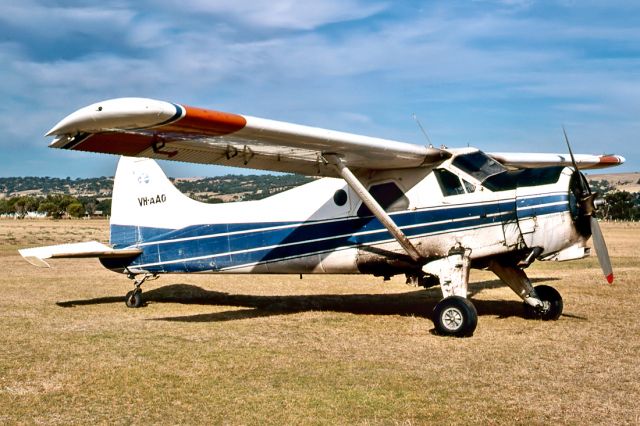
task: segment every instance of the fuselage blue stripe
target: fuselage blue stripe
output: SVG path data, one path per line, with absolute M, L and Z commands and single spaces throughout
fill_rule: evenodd
M 303 256 L 312 253 L 334 250 L 341 247 L 351 247 L 382 242 L 391 238 L 388 232 L 375 217 L 348 217 L 329 221 L 306 222 L 303 227 L 293 222 L 252 223 L 197 225 L 178 230 L 142 228 L 112 225 L 112 236 L 118 234 L 132 236 L 139 234 L 144 242 L 142 255 L 135 259 L 131 267 L 141 267 L 152 272 L 168 272 L 217 270 L 243 264 L 272 261 L 293 256 Z M 562 194 L 527 199 L 526 209 L 516 211 L 514 200 L 493 203 L 459 206 L 441 209 L 429 209 L 396 213 L 391 214 L 394 220 L 409 237 L 414 237 L 472 227 L 483 227 L 509 220 L 521 219 L 527 217 L 568 211 L 568 195 Z M 186 240 L 170 241 L 177 238 L 187 238 Z M 239 231 L 247 231 L 239 234 L 228 234 Z
M 336 226 L 349 222 L 349 228 L 368 230 L 373 226 L 382 230 L 382 226 L 373 216 L 363 218 L 357 217 L 345 217 L 321 221 L 293 222 L 271 222 L 195 225 L 176 230 L 115 225 L 111 226 L 112 242 L 116 248 L 120 248 L 132 245 L 139 241 L 144 241 L 143 245 L 150 245 L 155 242 L 163 244 L 173 243 L 177 240 L 190 238 L 197 239 L 222 237 L 228 234 L 244 232 L 250 235 L 251 230 L 257 233 L 273 231 L 267 228 L 290 227 L 300 227 L 300 230 L 310 229 L 315 236 L 322 232 L 323 228 L 334 232 Z M 481 204 L 460 205 L 391 213 L 394 220 L 400 227 L 427 221 L 431 222 L 466 217 L 485 215 L 489 216 L 513 211 L 513 200 L 503 200 L 498 202 Z M 543 204 L 567 200 L 567 195 L 562 195 L 539 197 L 536 204 Z M 531 206 L 532 202 L 528 202 L 525 206 Z

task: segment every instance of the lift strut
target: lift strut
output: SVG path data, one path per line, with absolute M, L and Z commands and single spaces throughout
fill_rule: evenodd
M 344 163 L 341 158 L 333 154 L 325 154 L 324 158 L 331 163 L 335 165 L 338 171 L 341 176 L 380 222 L 381 222 L 390 233 L 416 263 L 424 263 L 424 260 L 415 247 L 399 227 L 395 223 L 392 218 L 388 215 L 380 205 L 371 195 L 365 187 Z

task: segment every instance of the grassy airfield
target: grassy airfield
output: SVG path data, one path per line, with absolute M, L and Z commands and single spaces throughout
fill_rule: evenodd
M 565 313 L 557 322 L 525 321 L 520 300 L 489 272 L 471 271 L 471 298 L 479 311 L 479 325 L 472 339 L 443 338 L 432 334 L 431 312 L 440 297 L 438 289 L 421 290 L 407 286 L 399 276 L 388 282 L 370 276 L 263 276 L 167 275 L 143 285 L 148 307 L 128 310 L 122 300 L 132 284 L 123 276 L 104 270 L 96 260 L 58 260 L 52 269 L 38 269 L 19 259 L 16 248 L 93 239 L 108 241 L 107 221 L 1 221 L 0 226 L 0 401 L 0 424 L 174 423 L 277 424 L 422 424 L 426 423 L 539 424 L 640 424 L 640 291 L 640 224 L 603 224 L 617 277 L 614 286 L 606 285 L 594 257 L 579 262 L 534 264 L 528 272 L 536 282 L 555 286 L 564 297 Z

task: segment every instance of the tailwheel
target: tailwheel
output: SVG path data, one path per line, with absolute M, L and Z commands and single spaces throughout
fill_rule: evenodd
M 559 292 L 551 286 L 543 285 L 534 287 L 535 293 L 542 303 L 542 306 L 538 307 L 534 307 L 526 303 L 525 304 L 525 311 L 528 318 L 540 319 L 544 321 L 557 320 L 563 312 L 563 301 Z
M 433 320 L 437 333 L 441 335 L 459 337 L 468 337 L 473 335 L 477 325 L 477 312 L 475 306 L 468 300 L 459 296 L 451 296 L 445 298 L 438 303 L 434 309 L 433 316 Z
M 139 288 L 136 288 L 136 289 L 128 292 L 125 297 L 125 303 L 127 307 L 132 308 L 138 308 L 142 306 L 143 305 L 142 292 Z
M 142 296 L 142 292 L 141 285 L 147 280 L 154 280 L 158 278 L 158 276 L 154 274 L 148 273 L 144 274 L 141 278 L 136 278 L 136 275 L 132 273 L 128 273 L 128 278 L 134 280 L 134 289 L 126 294 L 125 301 L 127 307 L 132 308 L 138 308 L 143 306 L 144 302 Z

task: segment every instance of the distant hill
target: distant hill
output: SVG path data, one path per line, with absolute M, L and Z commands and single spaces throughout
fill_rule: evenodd
M 593 174 L 589 173 L 587 177 L 590 183 L 595 182 L 607 182 L 612 189 L 634 193 L 640 192 L 640 172 L 635 172 L 631 173 L 613 173 Z
M 243 200 L 258 199 L 310 182 L 313 178 L 297 175 L 285 174 L 287 175 L 231 175 L 203 178 L 184 178 L 170 179 L 180 191 L 195 199 L 210 202 L 222 202 Z M 103 199 L 112 197 L 113 177 L 103 177 L 82 179 L 39 177 L 10 177 L 0 179 L 0 198 L 10 198 L 23 196 L 31 196 L 38 197 L 57 194 Z M 612 190 L 625 191 L 635 193 L 640 191 L 640 172 L 626 173 L 587 174 L 587 178 L 596 189 L 602 193 Z
M 12 178 L 0 178 L 0 217 L 51 217 L 55 218 L 93 216 L 110 216 L 113 178 L 109 177 L 82 179 L 35 177 L 14 177 Z M 292 188 L 310 182 L 313 178 L 296 175 L 227 175 L 208 178 L 191 178 L 171 179 L 177 188 L 186 195 L 196 200 L 209 203 L 219 203 L 260 199 Z M 601 212 L 603 218 L 610 220 L 638 220 L 640 216 L 640 173 L 620 173 L 616 174 L 588 174 L 591 188 L 606 200 L 606 209 Z
M 203 178 L 185 178 L 171 179 L 179 190 L 192 198 L 208 202 L 221 202 L 242 200 L 259 199 L 310 182 L 313 178 L 297 175 L 226 175 L 217 177 Z M 113 177 L 105 177 L 81 179 L 40 177 L 10 177 L 0 179 L 0 198 L 11 198 L 23 196 L 39 197 L 56 194 L 69 195 L 76 197 L 105 198 L 110 198 L 112 194 L 113 182 Z

